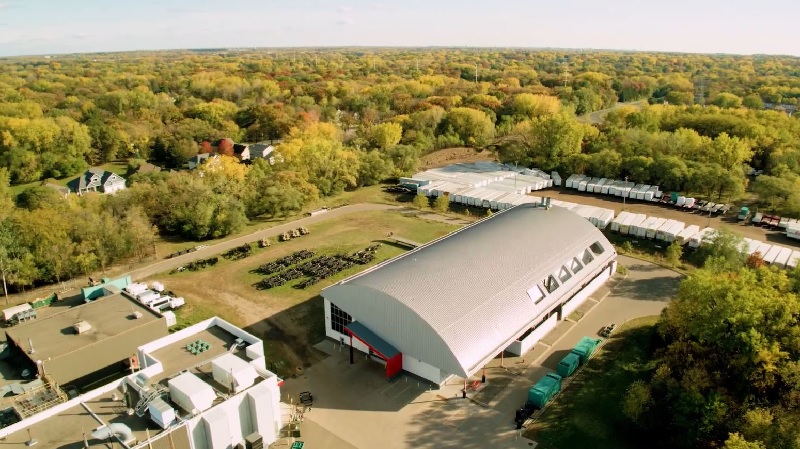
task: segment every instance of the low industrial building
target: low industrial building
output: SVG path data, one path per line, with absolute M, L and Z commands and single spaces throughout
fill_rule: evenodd
M 97 449 L 111 447 L 133 449 L 227 449 L 240 447 L 250 449 L 267 447 L 279 438 L 284 421 L 280 400 L 280 379 L 266 368 L 263 341 L 223 320 L 215 317 L 140 346 L 136 349 L 134 373 L 72 398 L 46 390 L 33 391 L 16 400 L 13 407 L 21 420 L 0 429 L 0 438 L 4 447 L 23 449 L 28 446 Z M 25 405 L 47 401 L 50 407 L 33 414 L 26 413 Z
M 370 355 L 372 359 L 385 364 L 387 377 L 404 371 L 439 385 L 454 375 L 467 379 L 504 351 L 522 355 L 595 292 L 616 270 L 616 251 L 604 235 L 589 222 L 574 212 L 563 208 L 524 204 L 493 215 L 342 281 L 323 290 L 326 335 L 344 345 L 355 349 Z
M 139 346 L 167 335 L 168 327 L 165 318 L 142 304 L 124 297 L 119 293 L 71 308 L 64 307 L 63 311 L 6 329 L 6 339 L 14 352 L 22 354 L 32 370 L 38 372 L 40 378 L 48 380 L 62 386 L 75 386 L 79 389 L 96 381 L 118 373 L 123 373 Z

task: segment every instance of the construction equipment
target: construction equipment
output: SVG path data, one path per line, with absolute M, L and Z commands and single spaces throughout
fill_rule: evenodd
M 282 242 L 289 241 L 293 237 L 290 233 L 286 232 L 285 232 L 280 235 L 279 240 Z
M 299 235 L 306 235 L 310 233 L 310 232 L 307 228 L 303 227 L 301 227 L 296 230 L 301 234 Z
M 263 239 L 259 240 L 259 247 L 262 248 L 268 247 L 272 245 L 271 244 L 270 240 L 265 238 L 266 239 Z

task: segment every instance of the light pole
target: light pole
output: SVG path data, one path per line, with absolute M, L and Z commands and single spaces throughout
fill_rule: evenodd
M 628 194 L 628 190 L 623 190 L 623 205 L 622 210 L 624 211 L 626 203 L 626 198 Z M 624 180 L 626 184 L 625 183 L 625 188 L 627 189 L 628 176 L 625 176 Z

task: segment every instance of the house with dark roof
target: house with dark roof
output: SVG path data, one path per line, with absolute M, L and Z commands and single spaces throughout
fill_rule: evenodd
M 129 177 L 135 174 L 158 173 L 163 169 L 156 165 L 146 162 L 145 162 L 133 169 L 129 169 L 125 176 Z
M 240 161 L 250 160 L 251 156 L 251 152 L 250 145 L 246 144 L 234 144 L 233 147 L 234 156 Z
M 118 191 L 126 188 L 126 180 L 115 173 L 97 168 L 91 168 L 83 174 L 67 183 L 69 190 L 79 195 L 92 191 L 101 193 L 112 194 Z
M 211 157 L 217 157 L 209 153 L 201 153 L 194 156 L 187 161 L 187 168 L 190 170 L 197 168 L 200 164 L 207 160 Z
M 275 146 L 265 143 L 257 143 L 250 146 L 249 151 L 249 155 L 251 160 L 260 159 L 264 159 L 269 161 L 270 156 L 275 149 Z

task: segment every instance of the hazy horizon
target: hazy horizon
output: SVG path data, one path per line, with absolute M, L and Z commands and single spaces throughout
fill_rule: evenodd
M 141 0 L 134 6 L 97 0 L 75 0 L 69 3 L 52 0 L 0 0 L 0 56 L 55 55 L 59 54 L 228 48 L 335 48 L 339 47 L 448 48 L 490 48 L 641 51 L 659 52 L 750 55 L 755 54 L 800 56 L 800 42 L 793 37 L 794 21 L 800 14 L 800 3 L 786 0 L 767 0 L 757 3 L 742 0 L 691 2 L 687 0 L 675 0 L 666 8 L 630 0 L 612 0 L 603 4 L 586 0 L 568 0 L 556 3 L 511 1 L 493 5 L 475 0 L 431 2 L 412 0 L 402 2 L 362 0 L 329 2 L 322 0 L 298 0 L 285 4 L 271 5 L 259 0 L 232 0 L 224 4 L 207 0 Z

